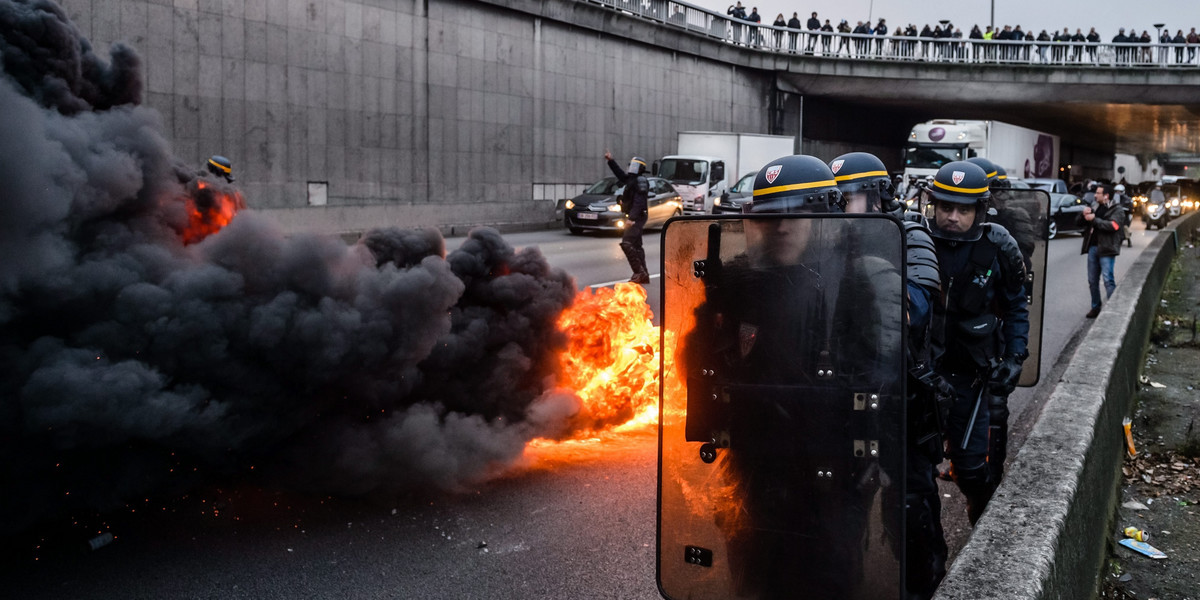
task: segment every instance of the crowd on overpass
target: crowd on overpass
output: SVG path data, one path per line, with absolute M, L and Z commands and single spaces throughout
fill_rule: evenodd
M 795 53 L 856 58 L 902 57 L 929 60 L 974 60 L 1068 64 L 1108 62 L 1124 65 L 1196 65 L 1200 38 L 1193 26 L 1187 34 L 1179 28 L 1173 36 L 1168 26 L 1155 37 L 1145 28 L 1139 34 L 1135 28 L 1121 28 L 1107 45 L 1093 26 L 1086 35 L 1079 27 L 1072 33 L 1069 27 L 1051 33 L 1044 29 L 1037 33 L 1022 30 L 1021 25 L 996 27 L 974 25 L 967 34 L 948 20 L 919 28 L 914 23 L 892 29 L 883 17 L 875 23 L 859 21 L 853 27 L 843 18 L 835 28 L 828 18 L 822 20 L 815 11 L 803 23 L 796 11 L 788 19 L 780 12 L 766 29 L 761 16 L 754 5 L 747 11 L 740 1 L 726 9 L 731 21 L 730 32 L 733 43 Z M 680 10 L 674 20 L 678 23 L 684 15 Z
M 670 0 L 592 0 L 680 27 L 722 38 L 731 43 L 769 51 L 841 58 L 1035 64 L 1166 67 L 1200 65 L 1200 37 L 1195 27 L 1173 28 L 1163 25 L 1144 28 L 1123 28 L 1109 39 L 1092 27 L 1086 33 L 1080 27 L 1055 30 L 1026 31 L 1020 25 L 986 26 L 974 25 L 966 31 L 947 20 L 919 27 L 915 24 L 893 26 L 882 17 L 875 22 L 859 21 L 852 26 L 846 19 L 831 20 L 814 12 L 805 17 L 795 10 L 789 17 L 780 12 L 773 18 L 760 14 L 757 7 L 739 2 L 729 5 L 724 16 L 687 4 Z

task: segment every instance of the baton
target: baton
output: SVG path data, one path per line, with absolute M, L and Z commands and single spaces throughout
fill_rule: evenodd
M 962 450 L 966 450 L 970 438 L 974 423 L 976 420 L 980 407 L 983 394 L 987 384 L 986 381 L 981 386 L 980 391 L 977 397 L 974 408 L 972 412 L 965 431 L 960 449 Z

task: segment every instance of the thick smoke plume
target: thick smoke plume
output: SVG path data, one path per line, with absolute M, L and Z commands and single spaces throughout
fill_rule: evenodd
M 182 242 L 188 218 L 189 182 L 198 176 L 172 156 L 156 112 L 140 105 L 140 61 L 130 48 L 115 45 L 107 63 L 97 57 L 57 5 L 45 0 L 0 0 L 0 362 L 0 478 L 6 489 L 0 497 L 1 533 L 73 511 L 112 508 L 142 494 L 168 493 L 218 478 L 245 478 L 334 493 L 436 486 L 449 490 L 482 480 L 519 457 L 528 439 L 562 433 L 580 407 L 575 395 L 550 389 L 564 337 L 554 323 L 574 296 L 574 281 L 549 265 L 535 248 L 515 251 L 493 230 L 479 229 L 449 255 L 437 231 L 377 230 L 350 246 L 330 236 L 284 235 L 274 223 L 247 210 L 223 229 L 193 245 Z

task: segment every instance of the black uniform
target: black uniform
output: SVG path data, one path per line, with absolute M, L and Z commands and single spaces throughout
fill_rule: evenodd
M 649 279 L 642 239 L 643 229 L 648 216 L 649 181 L 642 173 L 625 172 L 613 159 L 608 159 L 607 163 L 614 175 L 624 186 L 621 202 L 622 209 L 629 219 L 620 244 L 634 273 L 633 282 L 648 283 Z
M 1025 260 L 1015 240 L 1002 226 L 984 222 L 981 235 L 977 241 L 957 241 L 935 238 L 942 279 L 943 302 L 934 309 L 934 352 L 937 372 L 954 387 L 956 398 L 947 423 L 948 456 L 951 460 L 954 479 L 967 498 L 969 520 L 974 525 L 996 488 L 987 463 L 989 416 L 987 403 L 981 400 L 994 369 L 1004 360 L 1015 360 L 1018 367 L 1027 355 L 1029 321 L 1025 286 Z M 969 436 L 965 449 L 962 441 Z

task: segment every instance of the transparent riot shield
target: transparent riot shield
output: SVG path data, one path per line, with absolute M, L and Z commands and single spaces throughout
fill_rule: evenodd
M 1043 190 L 1021 189 L 992 189 L 992 204 L 996 214 L 989 213 L 988 221 L 1002 225 L 1014 236 L 1024 257 L 1027 275 L 1026 282 L 1030 327 L 1028 348 L 1029 356 L 1024 363 L 1018 385 L 1028 387 L 1036 384 L 1040 376 L 1040 359 L 1047 250 L 1049 235 L 1049 194 Z
M 904 233 L 901 223 L 882 215 L 741 215 L 673 220 L 663 229 L 662 326 L 657 581 L 663 597 L 671 599 L 889 599 L 903 596 L 904 462 Z

